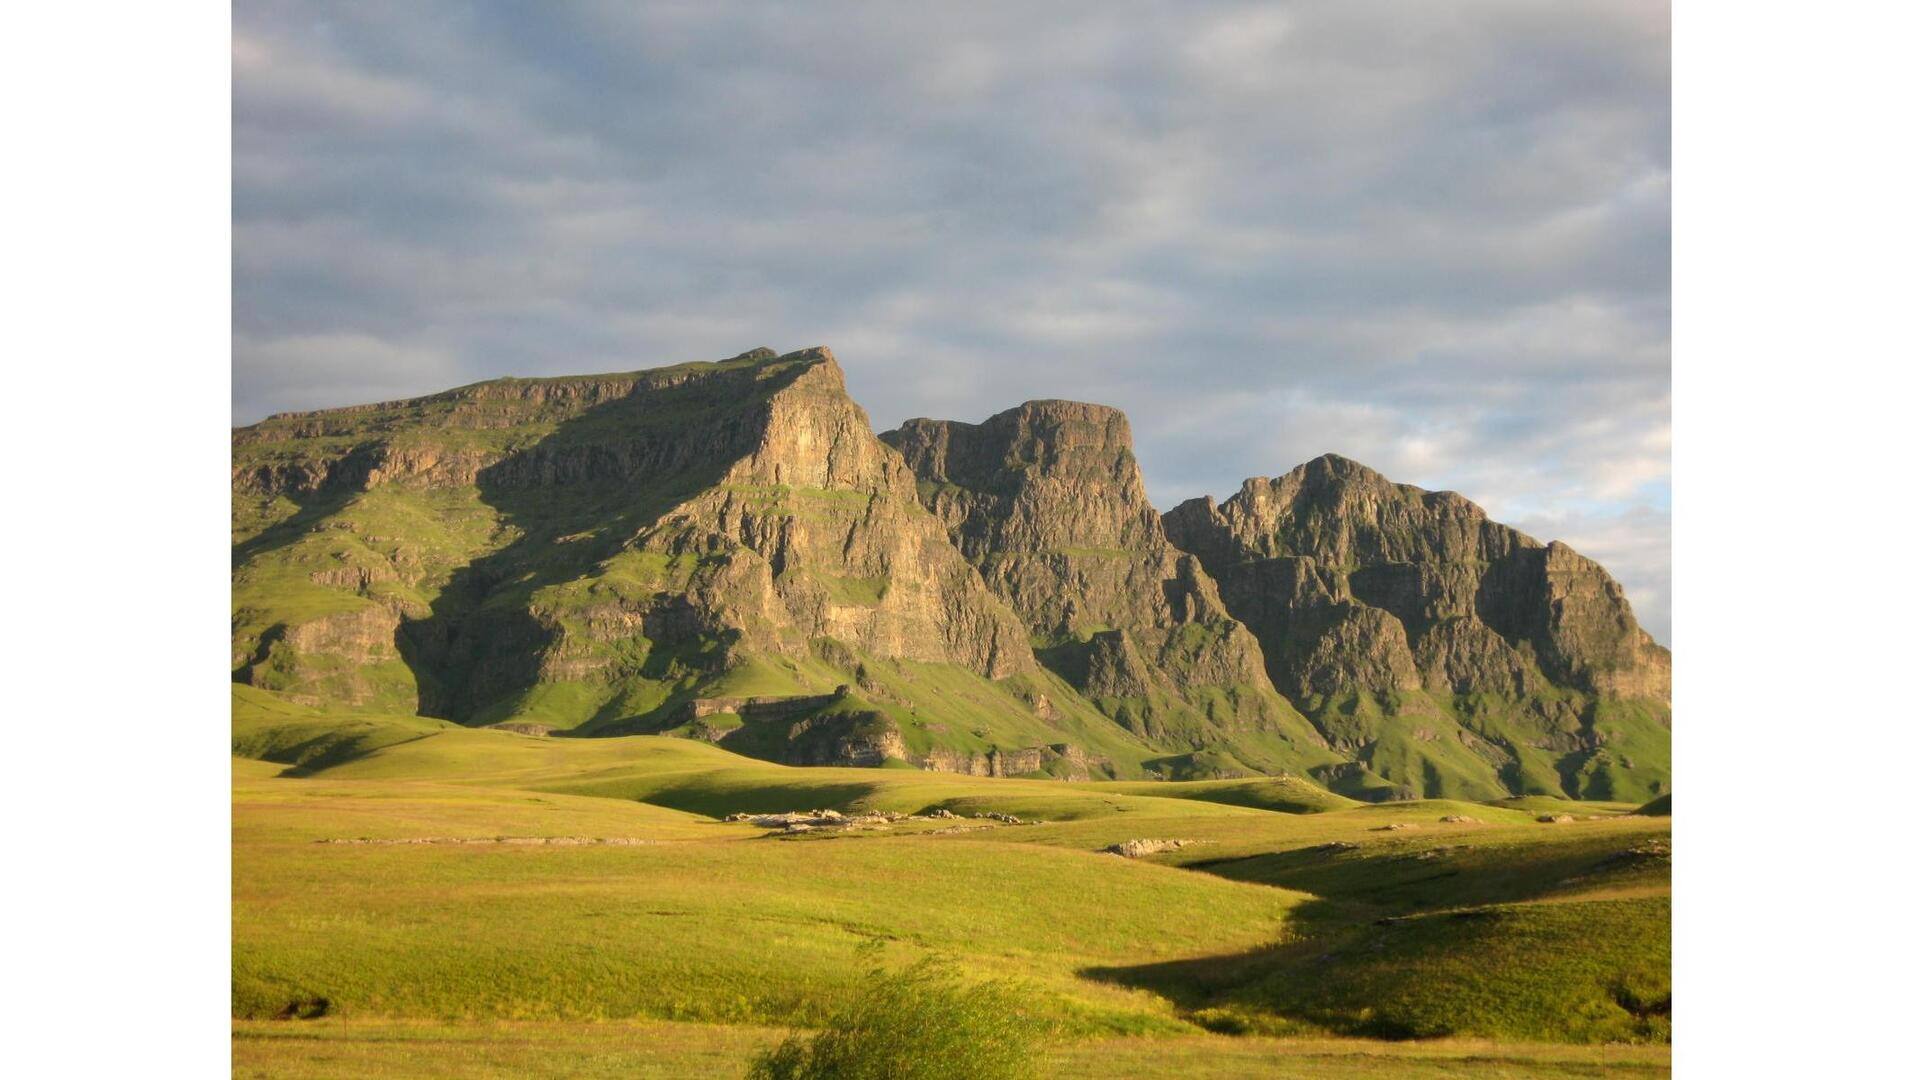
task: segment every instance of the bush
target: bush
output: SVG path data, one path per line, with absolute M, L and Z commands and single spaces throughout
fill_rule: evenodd
M 824 1029 L 811 1035 L 796 1034 L 754 1060 L 749 1080 L 1016 1080 L 1034 1075 L 1034 1056 L 1043 1030 L 1011 986 L 1002 982 L 966 984 L 949 968 L 928 960 L 899 972 L 876 971 L 850 996 L 833 1007 Z

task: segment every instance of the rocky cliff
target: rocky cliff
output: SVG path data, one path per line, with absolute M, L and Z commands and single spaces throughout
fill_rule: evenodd
M 949 542 L 943 525 L 918 505 L 912 473 L 874 434 L 825 348 L 778 356 L 763 349 L 726 361 L 591 379 L 503 380 L 408 402 L 275 418 L 235 434 L 235 678 L 307 701 L 396 708 L 476 723 L 537 723 L 570 730 L 647 730 L 672 723 L 678 704 L 697 696 L 818 694 L 849 683 L 896 712 L 905 740 L 971 753 L 1006 744 L 1115 742 L 1097 715 L 1036 665 L 1024 626 Z M 965 689 L 949 696 L 915 688 L 928 683 Z M 1149 751 L 1134 745 L 1119 757 L 1136 761 Z
M 1043 661 L 1126 729 L 1174 753 L 1212 750 L 1236 756 L 1256 770 L 1303 769 L 1333 761 L 1316 731 L 1273 689 L 1257 641 L 1224 607 L 1215 585 L 1197 559 L 1172 547 L 1146 495 L 1125 415 L 1110 407 L 1065 401 L 1035 401 L 976 423 L 915 419 L 880 437 L 901 452 L 918 479 L 921 502 L 946 524 L 952 542 L 1023 619 Z
M 1665 789 L 1670 656 L 1637 626 L 1620 586 L 1602 568 L 1559 543 L 1543 544 L 1492 520 L 1460 495 L 1400 485 L 1357 463 L 1329 454 L 1275 479 L 1253 478 L 1223 504 L 1206 497 L 1181 504 L 1163 519 L 1174 544 L 1195 554 L 1218 580 L 1224 603 L 1260 638 L 1274 683 L 1310 715 L 1334 743 L 1397 782 L 1418 790 L 1484 794 L 1498 789 L 1631 797 Z
M 602 376 L 495 380 L 416 399 L 274 417 L 233 433 L 233 678 L 304 703 L 425 715 L 569 735 L 667 731 L 798 764 L 890 763 L 1001 775 L 1197 777 L 1292 770 L 1361 798 L 1567 794 L 1640 801 L 1668 790 L 1669 656 L 1637 627 L 1618 585 L 1593 562 L 1495 523 L 1462 497 L 1399 486 L 1352 462 L 1328 456 L 1276 479 L 1252 480 L 1224 503 L 1195 499 L 1161 518 L 1146 499 L 1125 416 L 1097 405 L 1036 401 L 975 424 L 918 420 L 876 437 L 828 350 L 755 350 L 729 360 Z

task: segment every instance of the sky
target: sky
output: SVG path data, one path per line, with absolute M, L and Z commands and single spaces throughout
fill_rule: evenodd
M 1028 399 L 1072 397 L 1127 411 L 1150 495 L 1161 509 L 1337 451 L 1404 483 L 1457 491 L 1540 540 L 1562 539 L 1615 573 L 1648 631 L 1670 642 L 1670 47 L 1667 4 L 1638 2 L 982 3 L 239 3 L 233 37 L 233 419 L 429 393 L 485 378 L 613 371 L 827 344 L 880 431 L 916 415 L 976 421 Z

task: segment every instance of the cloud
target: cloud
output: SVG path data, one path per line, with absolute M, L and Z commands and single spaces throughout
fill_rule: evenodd
M 235 342 L 235 410 L 259 419 L 269 413 L 324 408 L 341 404 L 390 400 L 415 394 L 423 379 L 438 379 L 442 389 L 467 382 L 460 363 L 451 356 L 430 347 L 397 343 L 361 333 L 277 336 L 260 341 L 240 335 Z
M 919 414 L 975 419 L 1032 397 L 1100 399 L 1131 413 L 1153 497 L 1164 506 L 1337 449 L 1410 483 L 1457 489 L 1512 520 L 1561 523 L 1639 566 L 1628 585 L 1648 625 L 1663 639 L 1669 420 L 1669 45 L 1665 4 L 1494 0 L 1442 6 L 1352 0 L 1343 4 L 975 5 L 668 3 L 313 5 L 245 0 L 234 10 L 235 422 L 286 409 L 432 391 L 479 378 L 622 369 L 729 355 L 752 346 L 833 345 L 878 426 Z

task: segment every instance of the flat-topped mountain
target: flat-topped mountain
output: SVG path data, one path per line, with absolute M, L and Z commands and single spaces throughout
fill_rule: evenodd
M 233 678 L 298 702 L 571 734 L 675 733 L 793 764 L 895 764 L 993 774 L 1217 776 L 1293 771 L 1357 796 L 1553 794 L 1632 799 L 1667 791 L 1667 653 L 1638 629 L 1616 583 L 1594 563 L 1491 522 L 1462 497 L 1398 486 L 1352 462 L 1325 457 L 1275 480 L 1253 480 L 1224 504 L 1196 499 L 1161 517 L 1146 499 L 1124 415 L 1096 404 L 1036 401 L 975 424 L 918 419 L 877 437 L 826 348 L 602 376 L 496 380 L 411 400 L 279 416 L 233 433 Z

